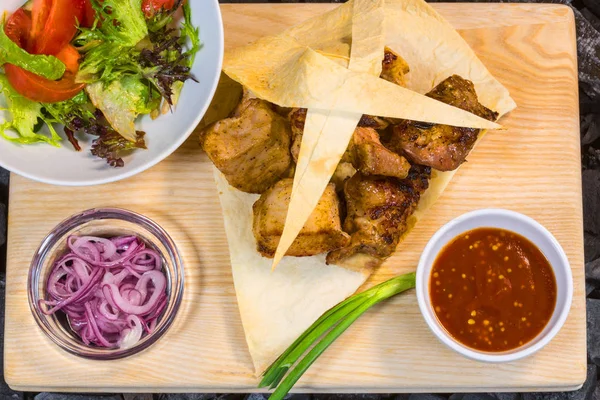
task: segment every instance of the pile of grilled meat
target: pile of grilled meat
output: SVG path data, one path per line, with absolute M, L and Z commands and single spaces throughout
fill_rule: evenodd
M 300 234 L 286 254 L 299 257 L 327 253 L 327 263 L 354 267 L 377 266 L 394 251 L 421 196 L 428 187 L 432 168 L 441 171 L 454 170 L 462 164 L 478 138 L 479 130 L 403 120 L 396 120 L 365 115 L 361 120 L 335 173 L 319 202 Z M 293 176 L 300 148 L 307 109 L 285 109 L 245 94 L 230 116 L 207 127 L 200 135 L 201 145 L 217 168 L 222 172 L 232 186 L 242 191 L 261 195 L 254 205 L 253 231 L 257 244 L 257 249 L 264 257 L 273 257 L 282 233 L 292 190 Z M 473 83 L 454 74 L 442 82 L 426 95 L 432 98 L 473 113 L 494 122 L 498 114 L 479 104 Z M 409 69 L 406 61 L 386 47 L 381 78 L 403 86 Z

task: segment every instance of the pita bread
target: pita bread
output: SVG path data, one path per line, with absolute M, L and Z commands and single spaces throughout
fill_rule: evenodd
M 294 239 L 313 209 L 347 146 L 360 113 L 485 129 L 499 128 L 495 124 L 458 109 L 429 99 L 423 95 L 450 75 L 457 74 L 473 82 L 481 103 L 502 115 L 516 107 L 508 92 L 489 72 L 457 32 L 425 2 L 418 0 L 351 0 L 336 9 L 289 29 L 277 36 L 263 38 L 250 45 L 226 52 L 223 71 L 232 79 L 243 85 L 258 97 L 285 107 L 305 107 L 309 109 L 293 189 L 288 218 L 279 256 Z M 243 325 L 256 372 L 261 373 L 307 328 L 325 311 L 356 291 L 371 273 L 367 268 L 358 271 L 325 264 L 325 255 L 303 258 L 283 257 L 275 271 L 271 273 L 271 260 L 259 256 L 252 232 L 252 204 L 259 196 L 240 192 L 228 185 L 218 170 L 215 176 L 219 190 L 229 244 L 234 281 Z M 385 45 L 404 57 L 410 67 L 407 88 L 396 86 L 377 77 Z M 441 194 L 455 172 L 434 171 L 430 183 L 410 221 L 406 235 Z

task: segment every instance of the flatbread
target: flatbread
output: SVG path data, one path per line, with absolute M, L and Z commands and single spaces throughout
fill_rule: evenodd
M 279 263 L 302 229 L 318 202 L 345 151 L 362 116 L 362 112 L 351 113 L 334 109 L 346 101 L 342 86 L 322 95 L 329 101 L 327 109 L 308 108 L 306 121 L 295 174 L 292 194 L 283 232 L 273 262 L 273 269 Z M 351 55 L 348 68 L 341 72 L 358 72 L 377 79 L 381 72 L 385 44 L 384 29 L 385 18 L 384 9 L 384 0 L 372 0 L 371 2 L 358 1 L 353 4 L 353 25 Z M 308 48 L 307 55 L 313 55 L 326 63 L 330 63 L 335 69 L 339 66 Z M 316 63 L 308 62 L 311 67 Z
M 356 114 L 370 114 L 491 130 L 500 126 L 463 111 L 428 98 L 423 95 L 450 75 L 457 74 L 473 82 L 481 103 L 502 115 L 516 107 L 508 92 L 489 72 L 457 32 L 425 2 L 418 0 L 388 0 L 384 3 L 367 0 L 352 0 L 331 11 L 285 31 L 280 35 L 263 38 L 247 46 L 229 51 L 225 55 L 223 70 L 229 77 L 248 88 L 256 96 L 285 107 L 305 107 L 309 110 L 291 203 L 297 204 L 288 215 L 308 217 L 341 158 L 340 149 L 356 125 Z M 276 270 L 271 274 L 271 260 L 261 257 L 257 251 L 252 231 L 252 204 L 259 196 L 239 192 L 228 185 L 218 172 L 215 177 L 218 184 L 230 249 L 233 274 L 244 329 L 256 372 L 260 373 L 327 309 L 341 301 L 360 287 L 371 272 L 367 269 L 355 271 L 325 264 L 325 256 L 299 258 L 283 257 Z M 380 44 L 390 47 L 407 61 L 411 69 L 406 89 L 378 79 L 373 60 L 378 53 L 380 63 L 383 52 Z M 406 235 L 441 194 L 455 172 L 434 172 L 430 183 L 409 223 Z M 291 243 L 304 223 L 298 217 L 284 243 Z M 336 129 L 343 133 L 339 143 L 328 133 Z M 380 21 L 383 6 L 384 23 L 374 27 L 374 21 Z M 364 60 L 355 65 L 352 56 Z M 362 38 L 353 43 L 353 35 Z
M 214 175 L 220 195 L 228 241 L 236 294 L 249 350 L 257 373 L 264 371 L 293 341 L 325 311 L 353 293 L 367 280 L 368 274 L 349 270 L 338 266 L 325 264 L 325 255 L 304 258 L 286 257 L 280 263 L 276 271 L 271 272 L 271 260 L 263 257 L 256 250 L 256 242 L 251 229 L 252 221 L 252 206 L 260 195 L 242 192 L 229 185 L 225 177 L 214 166 Z

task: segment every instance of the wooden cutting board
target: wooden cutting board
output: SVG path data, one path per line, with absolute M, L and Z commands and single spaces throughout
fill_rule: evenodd
M 181 149 L 151 170 L 122 182 L 90 188 L 63 188 L 36 183 L 15 175 L 11 176 L 5 330 L 5 378 L 13 389 L 54 391 L 239 392 L 254 391 L 257 384 L 239 316 L 229 263 L 228 249 L 210 163 L 197 144 L 197 135 L 193 135 Z M 557 5 L 471 4 L 436 4 L 434 5 L 461 33 L 494 75 L 509 89 L 519 108 L 501 121 L 508 129 L 488 134 L 456 176 L 445 193 L 389 261 L 373 277 L 369 285 L 415 269 L 424 244 L 441 225 L 464 212 L 485 207 L 502 207 L 528 214 L 546 226 L 562 244 L 570 260 L 574 278 L 574 298 L 570 317 L 556 338 L 542 352 L 519 362 L 500 365 L 483 364 L 465 359 L 440 344 L 422 320 L 413 291 L 375 308 L 363 317 L 328 350 L 297 385 L 296 390 L 316 392 L 514 391 L 575 389 L 584 382 L 586 371 L 586 348 L 579 129 L 575 31 L 573 15 L 568 7 Z M 154 347 L 140 354 L 121 361 L 97 362 L 81 359 L 58 350 L 38 329 L 27 305 L 26 279 L 31 256 L 43 238 L 59 221 L 83 209 L 102 206 L 121 207 L 141 212 L 161 224 L 175 239 L 185 259 L 186 281 L 184 302 L 173 327 Z M 222 5 L 227 47 L 238 46 L 281 30 L 334 7 L 330 5 Z

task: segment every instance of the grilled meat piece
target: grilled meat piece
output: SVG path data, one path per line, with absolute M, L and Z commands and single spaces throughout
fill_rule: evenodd
M 292 142 L 290 151 L 294 162 L 298 163 L 297 162 L 300 150 L 302 139 L 305 122 L 306 121 L 307 109 L 303 108 L 293 108 L 288 115 L 289 120 L 291 129 L 291 136 Z
M 342 230 L 341 225 L 339 200 L 333 184 L 329 184 L 319 202 L 301 231 L 285 255 L 292 256 L 310 256 L 330 251 L 347 245 L 350 241 L 350 236 Z M 262 195 L 253 205 L 253 231 L 257 244 L 257 249 L 263 256 L 273 258 L 282 234 L 284 226 L 292 190 L 293 179 L 282 179 Z
M 406 177 L 410 168 L 409 162 L 403 157 L 389 150 L 381 144 L 378 133 L 374 129 L 358 127 L 355 131 L 348 149 L 347 154 L 352 164 L 357 170 L 366 175 L 378 175 L 396 177 L 401 179 Z
M 351 234 L 351 243 L 346 247 L 330 252 L 327 257 L 327 262 L 333 264 L 351 265 L 354 258 L 359 258 L 361 266 L 368 260 L 367 264 L 372 266 L 379 265 L 384 259 L 392 254 L 408 226 L 407 221 L 414 211 L 423 192 L 428 188 L 431 171 L 429 167 L 415 165 L 411 169 L 406 179 L 400 180 L 392 177 L 370 176 L 358 173 L 346 182 L 344 190 L 347 207 L 347 215 L 343 224 L 344 231 Z
M 389 48 L 385 46 L 384 56 L 382 63 L 382 72 L 380 77 L 398 85 L 405 86 L 405 76 L 410 70 L 408 64 L 399 55 Z M 289 112 L 288 117 L 290 121 L 292 132 L 292 145 L 291 152 L 295 162 L 297 162 L 297 158 L 299 153 L 307 111 L 306 109 L 294 108 Z M 384 130 L 389 126 L 389 122 L 385 118 L 367 115 L 363 115 L 358 125 L 360 127 L 372 128 L 378 130 Z
M 405 158 L 389 150 L 381 144 L 377 131 L 370 127 L 363 127 L 359 126 L 355 131 L 348 148 L 341 161 L 351 163 L 355 168 L 365 174 L 372 175 L 379 175 L 392 176 L 400 178 L 404 178 L 408 172 L 410 165 Z M 292 140 L 291 153 L 295 162 L 297 162 L 299 154 L 306 117 L 306 109 L 297 108 L 291 111 L 289 115 L 290 124 L 292 132 Z M 364 120 L 373 121 L 374 117 L 363 116 Z
M 254 98 L 244 98 L 234 111 L 231 117 L 212 124 L 203 130 L 200 135 L 200 142 L 202 147 L 216 167 L 224 174 L 231 185 L 240 190 L 251 193 L 262 193 L 284 176 L 291 164 L 290 147 L 290 138 L 291 134 L 289 126 L 285 119 L 273 111 L 271 106 L 268 102 Z
M 406 74 L 409 74 L 410 69 L 406 61 L 398 54 L 389 48 L 385 46 L 384 57 L 382 63 L 382 71 L 380 75 L 380 78 L 403 87 L 406 87 Z M 385 130 L 389 125 L 391 119 L 367 115 L 363 115 L 358 125 L 360 127 L 366 127 L 373 128 L 377 130 Z
M 292 140 L 291 153 L 295 162 L 297 162 L 298 157 L 302 140 L 303 132 L 306 119 L 307 109 L 301 108 L 294 108 L 288 115 L 292 133 Z M 380 130 L 386 129 L 389 125 L 387 121 L 379 117 L 375 117 L 367 115 L 363 115 L 358 125 L 358 127 L 370 128 Z
M 479 103 L 475 88 L 472 82 L 457 75 L 452 75 L 440 83 L 427 94 L 427 96 L 450 105 L 467 111 L 491 121 L 495 121 L 498 117 L 498 113 L 491 110 Z
M 367 115 L 363 115 L 357 126 L 361 127 L 372 128 L 378 130 L 382 130 L 386 129 L 389 125 L 389 123 L 386 119 L 379 117 Z
M 343 192 L 345 184 L 345 182 L 349 179 L 357 172 L 352 163 L 342 160 L 338 164 L 334 173 L 330 181 L 330 182 L 334 184 L 337 192 Z
M 409 159 L 413 163 L 429 166 L 441 171 L 449 171 L 458 168 L 464 161 L 477 140 L 480 131 L 476 129 L 438 125 L 414 121 L 401 120 L 394 128 L 390 139 L 386 146 Z M 461 109 L 468 111 L 488 120 L 493 121 L 497 119 L 498 113 L 490 110 L 479 103 L 473 83 L 454 74 L 442 82 L 429 92 L 427 96 Z
M 388 81 L 402 86 L 406 86 L 406 75 L 410 70 L 410 69 L 406 61 L 399 55 L 389 48 L 385 46 L 384 54 L 384 58 L 382 62 L 382 71 L 380 77 Z

